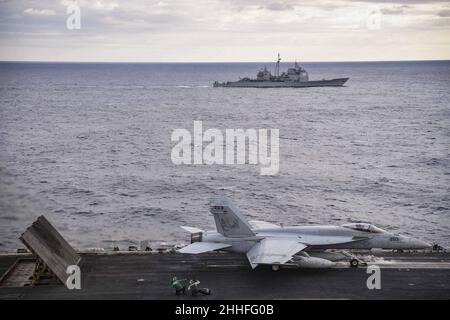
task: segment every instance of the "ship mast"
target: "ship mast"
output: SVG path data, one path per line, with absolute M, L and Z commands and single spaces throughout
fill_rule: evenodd
M 278 53 L 278 59 L 276 64 L 275 75 L 277 77 L 279 77 L 279 70 L 281 58 L 280 57 L 280 53 Z

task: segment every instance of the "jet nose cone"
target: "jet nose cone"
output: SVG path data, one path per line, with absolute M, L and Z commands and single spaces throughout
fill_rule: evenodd
M 431 248 L 432 246 L 432 244 L 428 242 L 422 241 L 420 242 L 422 242 L 422 246 L 425 248 Z
M 403 245 L 402 244 L 403 249 L 422 249 L 431 248 L 432 246 L 433 245 L 425 241 L 415 238 L 401 235 L 400 238 Z
M 414 244 L 415 248 L 420 249 L 424 249 L 433 247 L 432 246 L 432 244 L 425 241 L 420 240 L 418 239 L 414 239 Z

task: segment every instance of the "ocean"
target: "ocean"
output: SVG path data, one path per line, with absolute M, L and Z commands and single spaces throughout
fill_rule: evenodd
M 207 229 L 214 229 L 214 220 L 208 209 L 208 199 L 215 195 L 227 195 L 240 207 L 242 214 L 252 220 L 262 220 L 289 225 L 314 224 L 342 224 L 352 221 L 369 221 L 383 228 L 446 246 L 450 244 L 450 61 L 406 62 L 304 63 L 311 80 L 350 77 L 345 87 L 334 88 L 262 89 L 212 88 L 213 81 L 236 80 L 240 77 L 254 77 L 257 70 L 265 65 L 273 71 L 274 63 L 125 64 L 121 63 L 0 63 L 0 252 L 13 251 L 22 246 L 18 238 L 38 216 L 44 214 L 75 248 L 126 246 L 142 241 L 178 243 L 188 242 L 190 236 L 178 227 L 184 225 Z M 250 165 L 176 165 L 171 162 L 172 130 L 183 128 L 192 132 L 194 120 L 203 121 L 203 129 L 252 128 L 277 128 L 280 133 L 280 167 L 277 175 L 261 176 L 259 167 Z M 282 63 L 281 71 L 291 64 Z

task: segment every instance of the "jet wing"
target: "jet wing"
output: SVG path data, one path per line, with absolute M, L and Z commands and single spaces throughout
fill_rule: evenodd
M 288 238 L 264 238 L 259 242 L 254 245 L 247 253 L 247 257 L 253 269 L 259 264 L 284 264 L 289 261 L 292 257 L 294 255 L 308 246 L 300 242 L 297 238 L 290 237 Z
M 310 246 L 326 245 L 330 245 L 341 244 L 359 241 L 366 240 L 369 238 L 365 237 L 359 237 L 337 236 L 329 236 L 307 235 L 302 235 L 298 237 L 299 241 L 306 244 Z
M 226 248 L 233 246 L 232 245 L 221 243 L 200 242 L 196 242 L 194 243 L 189 245 L 178 250 L 178 252 L 182 253 L 197 254 Z
M 249 223 L 252 227 L 253 228 L 259 229 L 264 228 L 280 228 L 280 226 L 275 224 L 263 221 L 252 220 L 247 222 L 249 222 Z

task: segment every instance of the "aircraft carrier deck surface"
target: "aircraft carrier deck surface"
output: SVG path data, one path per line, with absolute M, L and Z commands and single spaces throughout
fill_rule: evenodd
M 19 287 L 0 287 L 0 299 L 180 299 L 318 299 L 450 299 L 450 253 L 384 253 L 376 255 L 376 263 L 381 269 L 381 290 L 369 290 L 366 285 L 367 278 L 366 267 L 351 268 L 345 263 L 330 269 L 309 269 L 285 268 L 275 272 L 268 267 L 260 267 L 251 271 L 245 256 L 228 253 L 212 253 L 197 255 L 142 253 L 133 253 L 111 254 L 82 254 L 81 269 L 81 290 L 68 290 L 64 285 L 50 285 Z M 201 286 L 210 288 L 213 293 L 209 296 L 193 297 L 189 295 L 175 296 L 170 284 L 172 276 L 189 279 L 193 278 L 201 281 Z M 12 255 L 2 255 L 0 259 L 0 274 L 4 274 L 14 263 L 18 256 Z

